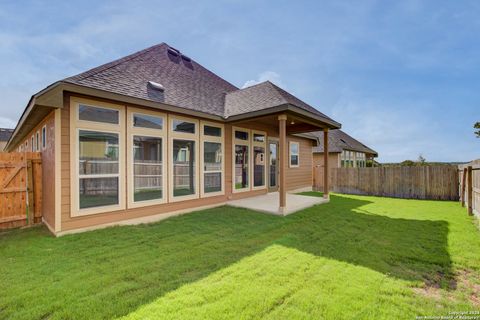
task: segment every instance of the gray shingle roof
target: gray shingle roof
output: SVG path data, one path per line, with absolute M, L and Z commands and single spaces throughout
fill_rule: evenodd
M 311 106 L 270 82 L 265 82 L 244 89 L 240 89 L 216 75 L 191 59 L 175 53 L 176 49 L 171 48 L 167 44 L 162 43 L 66 79 L 62 81 L 119 94 L 167 104 L 227 118 L 231 116 L 238 115 L 288 104 L 292 105 L 327 119 L 331 119 Z M 164 88 L 164 92 L 156 90 L 148 85 L 149 80 L 161 84 Z
M 167 44 L 162 43 L 74 76 L 62 81 L 133 97 L 176 106 L 183 108 L 220 116 L 224 115 L 224 102 L 226 93 L 239 89 L 189 58 L 184 58 L 180 55 L 172 54 Z M 148 85 L 148 81 L 154 81 L 164 86 L 164 92 L 158 91 Z
M 228 93 L 225 100 L 225 116 L 228 117 L 274 107 L 281 105 L 290 104 L 302 109 L 318 115 L 324 118 L 332 120 L 328 117 L 311 106 L 292 95 L 269 81 L 266 81 L 246 88 Z
M 12 129 L 0 128 L 0 141 L 8 141 L 14 130 Z
M 341 130 L 337 129 L 335 130 L 330 130 L 328 138 L 329 140 L 329 152 L 336 152 L 340 153 L 344 150 L 347 150 L 372 154 L 378 157 L 378 153 L 374 150 L 366 146 L 362 143 Z M 313 152 L 323 153 L 323 132 L 313 132 L 309 133 L 316 136 L 319 138 L 320 144 L 316 147 L 313 148 Z

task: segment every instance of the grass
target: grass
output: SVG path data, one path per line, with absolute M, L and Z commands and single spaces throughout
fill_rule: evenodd
M 413 319 L 416 315 L 445 316 L 452 311 L 478 310 L 480 303 L 480 233 L 459 203 L 354 196 L 332 195 L 330 203 L 310 208 L 286 217 L 270 216 L 238 208 L 222 207 L 169 219 L 155 224 L 117 227 L 53 239 L 43 227 L 6 232 L 0 235 L 0 319 L 11 319 L 176 319 Z
M 323 197 L 323 192 L 309 191 L 307 192 L 302 192 L 297 194 L 301 195 L 312 196 L 319 197 Z

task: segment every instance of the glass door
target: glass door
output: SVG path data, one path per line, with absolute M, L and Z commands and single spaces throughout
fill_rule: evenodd
M 269 159 L 268 163 L 269 167 L 268 171 L 269 175 L 268 182 L 268 190 L 269 192 L 273 192 L 278 190 L 278 155 L 278 142 L 276 141 L 269 141 Z

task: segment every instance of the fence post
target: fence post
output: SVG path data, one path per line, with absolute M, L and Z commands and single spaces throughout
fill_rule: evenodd
M 34 193 L 34 183 L 33 178 L 34 180 L 33 169 L 33 164 L 31 159 L 30 158 L 27 162 L 27 171 L 28 179 L 27 177 L 28 182 L 27 186 L 28 208 L 28 225 L 32 225 L 34 222 L 35 217 L 34 216 L 34 198 L 35 200 Z
M 467 193 L 468 209 L 468 213 L 469 215 L 473 215 L 473 170 L 472 166 L 468 166 L 468 184 Z
M 465 207 L 465 193 L 466 189 L 467 175 L 467 168 L 464 168 L 463 171 L 461 187 L 461 203 L 462 207 Z

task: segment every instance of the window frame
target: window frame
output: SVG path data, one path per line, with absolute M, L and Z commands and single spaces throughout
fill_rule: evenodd
M 253 161 L 252 160 L 251 144 L 252 138 L 251 130 L 246 128 L 232 126 L 232 193 L 238 193 L 247 192 L 252 190 L 252 169 L 251 169 Z M 247 146 L 248 154 L 248 167 L 249 165 L 248 174 L 248 187 L 241 189 L 236 189 L 235 186 L 235 165 L 236 160 L 235 149 L 236 145 Z M 240 131 L 248 133 L 248 140 L 236 139 L 235 132 Z
M 118 211 L 126 209 L 125 184 L 125 106 L 87 99 L 86 98 L 70 97 L 70 104 L 70 182 L 71 186 L 70 201 L 70 213 L 71 217 L 76 217 Z M 79 159 L 79 135 L 81 130 L 118 134 L 119 143 L 118 156 L 119 165 L 118 176 L 118 204 L 86 208 L 80 209 L 80 197 L 79 192 L 80 188 Z M 103 122 L 97 122 L 85 120 L 79 120 L 79 104 L 94 106 L 100 108 L 114 109 L 119 111 L 119 124 L 111 124 Z M 92 178 L 101 178 L 106 175 L 96 175 Z M 110 178 L 118 175 L 108 174 Z
M 199 142 L 199 121 L 198 119 L 186 117 L 178 115 L 168 115 L 168 190 L 168 202 L 178 202 L 188 200 L 196 199 L 200 198 L 200 176 L 199 165 L 200 161 Z M 195 193 L 191 195 L 179 196 L 174 196 L 174 179 L 173 175 L 174 171 L 173 150 L 173 140 L 180 140 L 195 141 L 195 146 L 194 150 L 195 154 L 195 161 L 194 170 L 195 168 L 194 187 Z M 181 120 L 194 123 L 195 127 L 195 133 L 178 132 L 173 130 L 173 120 Z
M 300 166 L 300 142 L 296 141 L 289 141 L 289 168 L 299 168 Z M 292 145 L 297 145 L 298 154 L 293 154 L 292 151 Z M 297 164 L 295 165 L 292 164 L 292 155 L 296 155 L 297 157 Z
M 251 178 L 252 176 L 251 183 L 252 181 L 251 186 L 252 190 L 260 190 L 267 189 L 267 133 L 263 131 L 255 130 L 251 130 L 251 156 L 250 154 L 251 160 Z M 262 186 L 258 186 L 256 187 L 254 183 L 254 147 L 263 147 L 264 149 L 264 185 Z M 255 134 L 259 134 L 264 136 L 264 138 L 265 138 L 263 142 L 256 141 L 254 140 L 254 136 Z
M 119 126 L 121 122 L 125 120 L 125 116 L 120 114 L 124 111 L 125 106 L 121 106 L 123 110 L 119 110 L 117 107 L 121 105 L 117 105 L 110 103 L 87 99 L 83 99 L 82 102 L 77 102 L 75 109 L 75 118 L 77 122 L 83 123 L 88 126 L 88 123 L 96 125 L 99 124 L 103 124 L 107 126 Z M 88 107 L 104 109 L 119 111 L 119 124 L 98 121 L 86 120 L 81 120 L 79 113 L 79 106 L 82 105 Z M 73 96 L 71 99 L 75 99 Z
M 46 125 L 44 125 L 41 130 L 41 134 L 42 134 L 41 138 L 42 150 L 45 150 L 47 146 L 47 129 Z
M 213 122 L 205 121 L 201 120 L 200 123 L 200 172 L 200 194 L 202 198 L 223 195 L 225 194 L 225 128 L 224 124 Z M 221 148 L 222 156 L 221 171 L 205 171 L 204 162 L 204 142 L 221 143 Z M 216 192 L 210 192 L 206 193 L 204 189 L 205 185 L 205 173 L 217 173 L 219 172 L 221 173 L 221 190 Z M 204 135 L 204 127 L 206 126 L 217 127 L 221 129 L 221 137 L 216 136 Z
M 35 151 L 38 152 L 40 151 L 40 132 L 38 129 L 35 135 Z
M 169 186 L 167 185 L 169 172 L 167 148 L 168 141 L 167 134 L 167 114 L 148 110 L 131 107 L 127 107 L 127 204 L 128 208 L 136 208 L 161 204 L 167 203 L 169 195 Z M 134 136 L 142 136 L 162 139 L 162 184 L 163 188 L 162 193 L 162 198 L 135 202 L 134 199 L 134 163 L 133 140 Z M 157 129 L 134 126 L 134 117 L 136 114 L 159 117 L 163 121 L 162 129 Z

